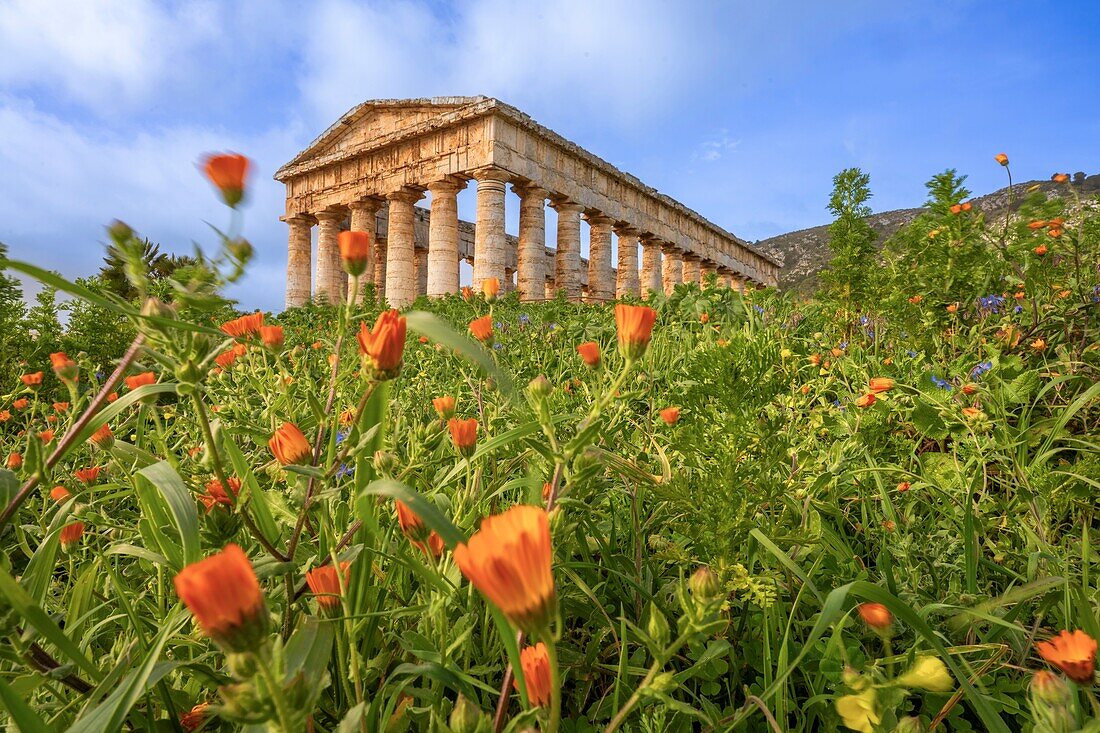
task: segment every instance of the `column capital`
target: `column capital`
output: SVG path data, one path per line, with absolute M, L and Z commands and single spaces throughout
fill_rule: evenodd
M 448 175 L 442 179 L 432 182 L 427 185 L 427 190 L 434 194 L 451 194 L 463 190 L 467 185 L 467 180 L 453 175 Z
M 469 174 L 477 181 L 499 181 L 504 183 L 508 182 L 512 179 L 513 174 L 506 170 L 495 166 L 488 166 L 474 171 Z
M 680 247 L 668 242 L 660 241 L 659 244 L 663 253 L 666 255 L 682 255 L 683 251 Z
M 348 204 L 348 208 L 352 211 L 362 210 L 371 213 L 377 212 L 383 204 L 383 200 L 377 197 L 368 197 Z
M 584 215 L 584 219 L 592 226 L 610 228 L 614 221 L 613 219 L 599 212 L 586 213 Z
M 584 210 L 584 206 L 582 205 L 563 198 L 551 198 L 550 205 L 553 209 L 559 213 L 579 213 Z
M 612 227 L 615 234 L 621 238 L 634 237 L 639 237 L 639 230 L 636 229 L 626 224 L 616 224 Z
M 386 194 L 385 198 L 391 201 L 399 201 L 414 204 L 423 197 L 424 188 L 420 186 L 416 186 L 406 185 Z
M 703 258 L 697 253 L 685 250 L 682 255 L 684 260 L 695 262 L 700 262 Z
M 328 209 L 316 213 L 314 216 L 319 221 L 341 221 L 347 217 L 347 212 L 342 210 L 332 209 Z
M 529 182 L 512 182 L 512 188 L 514 193 L 524 199 L 540 199 L 544 201 L 549 197 L 549 192 L 545 189 L 533 184 Z
M 303 212 L 284 217 L 282 218 L 287 224 L 296 223 L 313 224 L 317 221 L 316 217 L 308 213 Z

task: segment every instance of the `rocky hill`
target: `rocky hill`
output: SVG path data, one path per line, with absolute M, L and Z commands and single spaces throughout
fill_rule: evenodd
M 817 274 L 827 265 L 831 255 L 829 247 L 828 224 L 788 233 L 756 242 L 756 246 L 767 252 L 779 256 L 785 263 L 780 278 L 780 287 L 787 289 L 811 289 L 817 284 Z M 910 208 L 872 214 L 867 220 L 878 234 L 879 245 L 922 213 L 924 208 Z M 1006 187 L 985 195 L 970 199 L 978 209 L 992 219 L 1006 215 L 1013 207 L 1012 191 Z M 1060 195 L 1067 191 L 1066 186 L 1047 181 L 1029 181 L 1014 184 L 1017 203 L 1030 186 L 1037 186 L 1049 195 Z M 1074 173 L 1074 186 L 1080 195 L 1100 193 L 1100 174 L 1087 176 L 1083 173 Z

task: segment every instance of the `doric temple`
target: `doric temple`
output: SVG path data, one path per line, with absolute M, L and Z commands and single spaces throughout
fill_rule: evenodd
M 680 282 L 699 282 L 713 274 L 718 285 L 741 288 L 776 284 L 781 263 L 674 200 L 542 126 L 518 110 L 495 99 L 480 96 L 368 101 L 353 108 L 274 175 L 287 191 L 285 220 L 289 226 L 286 306 L 302 305 L 312 297 L 336 303 L 352 297 L 340 264 L 337 237 L 342 228 L 368 232 L 376 243 L 373 260 L 360 284 L 370 281 L 394 308 L 407 305 L 419 295 L 440 296 L 459 291 L 459 260 L 471 263 L 475 290 L 488 278 L 498 278 L 504 291 L 518 289 L 522 300 L 542 300 L 562 291 L 566 297 L 600 302 L 631 294 L 670 289 Z M 458 220 L 457 192 L 476 181 L 476 223 Z M 505 233 L 505 198 L 509 187 L 520 198 L 518 238 Z M 557 211 L 556 248 L 546 245 L 545 207 L 547 203 Z M 581 259 L 581 216 L 589 223 L 589 258 Z M 318 227 L 315 275 L 311 291 L 312 226 Z M 415 206 L 430 191 L 430 210 Z M 617 262 L 612 262 L 613 233 L 617 239 Z

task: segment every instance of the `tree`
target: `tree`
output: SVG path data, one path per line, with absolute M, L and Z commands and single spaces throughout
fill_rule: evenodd
M 830 245 L 833 255 L 829 268 L 821 277 L 831 291 L 845 303 L 849 309 L 866 304 L 872 296 L 872 284 L 874 279 L 876 254 L 875 241 L 878 236 L 866 220 L 872 210 L 865 204 L 872 195 L 869 188 L 869 176 L 857 168 L 848 168 L 837 174 L 833 180 L 834 187 L 827 207 L 837 217 L 829 227 Z
M 173 275 L 178 269 L 195 265 L 194 257 L 171 255 L 160 252 L 160 246 L 145 238 L 137 241 L 138 246 L 137 251 L 147 278 L 154 282 L 165 280 Z M 115 244 L 109 244 L 104 264 L 97 275 L 108 290 L 129 301 L 137 297 L 138 292 L 127 273 L 127 255 Z

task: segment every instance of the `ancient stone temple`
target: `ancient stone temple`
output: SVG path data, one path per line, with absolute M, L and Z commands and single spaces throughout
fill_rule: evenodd
M 287 189 L 285 220 L 289 227 L 286 306 L 302 305 L 312 297 L 337 303 L 360 294 L 348 292 L 347 278 L 341 269 L 336 236 L 342 228 L 369 232 L 377 244 L 367 278 L 392 306 L 403 307 L 420 295 L 441 296 L 459 291 L 459 260 L 471 263 L 475 289 L 487 278 L 498 277 L 504 291 L 518 289 L 522 300 L 541 300 L 562 291 L 567 297 L 597 302 L 662 289 L 668 291 L 680 282 L 713 282 L 730 287 L 775 285 L 781 264 L 690 209 L 549 130 L 511 106 L 486 96 L 366 101 L 351 110 L 274 175 Z M 461 222 L 457 213 L 457 193 L 473 182 L 476 187 L 476 223 Z M 505 233 L 505 200 L 509 190 L 520 198 L 517 238 Z M 546 247 L 545 205 L 557 211 L 556 248 Z M 581 217 L 589 223 L 589 258 L 581 258 Z M 430 193 L 430 211 L 415 205 Z M 613 236 L 617 241 L 617 262 L 612 262 Z M 314 262 L 312 227 L 318 227 Z

